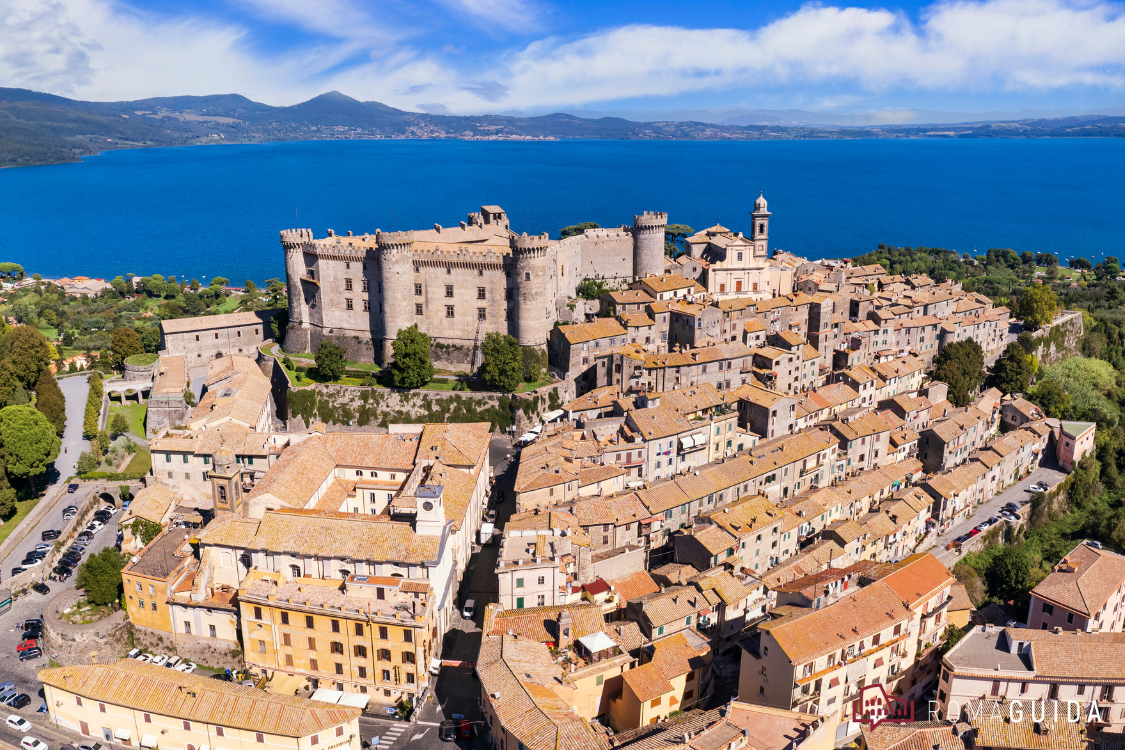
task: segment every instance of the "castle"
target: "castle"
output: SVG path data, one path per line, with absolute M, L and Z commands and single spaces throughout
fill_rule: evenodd
M 430 337 L 447 362 L 470 364 L 473 353 L 488 332 L 512 334 L 522 346 L 545 347 L 548 333 L 583 279 L 602 279 L 610 289 L 622 287 L 637 278 L 665 273 L 666 212 L 645 212 L 634 217 L 632 226 L 593 229 L 556 241 L 544 235 L 518 234 L 511 230 L 505 210 L 486 205 L 455 227 L 436 225 L 431 229 L 342 236 L 329 229 L 325 238 L 314 238 L 310 229 L 282 230 L 288 288 L 289 324 L 284 344 L 290 351 L 315 351 L 326 338 L 342 346 L 353 361 L 389 362 L 397 331 L 415 324 Z M 765 201 L 759 198 L 752 213 L 755 226 L 750 239 L 716 226 L 712 237 L 693 237 L 688 245 L 692 255 L 707 258 L 707 248 L 724 256 L 710 258 L 711 265 L 742 265 L 768 266 Z M 759 286 L 737 282 L 737 292 L 758 292 Z M 736 284 L 723 282 L 718 294 L 735 292 Z M 768 296 L 792 290 L 779 290 L 775 285 Z

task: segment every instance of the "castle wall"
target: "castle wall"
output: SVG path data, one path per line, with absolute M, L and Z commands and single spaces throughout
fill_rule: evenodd
M 598 278 L 608 280 L 611 288 L 622 286 L 633 279 L 633 237 L 626 227 L 608 229 L 589 229 L 580 238 L 581 257 L 578 275 L 575 279 L 575 288 L 584 278 Z

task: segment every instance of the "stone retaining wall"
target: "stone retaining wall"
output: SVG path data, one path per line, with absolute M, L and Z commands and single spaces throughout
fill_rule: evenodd
M 226 669 L 236 670 L 245 667 L 240 643 L 225 640 L 170 633 L 135 625 L 130 625 L 134 646 L 153 653 L 162 653 L 169 656 L 176 655 L 187 661 L 219 670 Z
M 128 651 L 128 632 L 126 612 L 121 610 L 93 623 L 78 625 L 61 620 L 59 616 L 62 611 L 83 599 L 85 592 L 75 589 L 71 589 L 54 596 L 44 607 L 44 642 L 48 656 L 63 665 L 80 665 L 98 663 L 112 663 Z
M 1058 316 L 1051 324 L 1031 333 L 1037 345 L 1032 353 L 1038 356 L 1040 366 L 1048 366 L 1080 354 L 1080 342 L 1084 334 L 1083 320 L 1081 311 L 1061 311 Z

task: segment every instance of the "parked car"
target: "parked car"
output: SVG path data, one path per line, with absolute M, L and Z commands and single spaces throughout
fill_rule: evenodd
M 64 565 L 59 565 L 52 569 L 52 573 L 57 576 L 64 579 L 69 578 L 73 574 L 73 570 L 70 566 Z
M 102 507 L 101 511 L 108 512 L 111 516 L 117 512 L 117 508 L 111 504 L 107 504 Z
M 988 522 L 990 526 L 999 523 L 1001 519 L 999 517 L 993 516 L 995 517 L 989 517 Z
M 8 727 L 20 732 L 27 732 L 32 730 L 32 724 L 25 719 L 17 715 L 9 715 L 7 718 L 6 723 Z
M 25 568 L 21 566 L 14 566 L 11 570 L 10 576 L 14 576 L 25 571 Z
M 169 658 L 165 664 L 166 667 L 170 668 L 174 668 L 182 661 L 179 657 L 175 655 Z
M 229 682 L 233 680 L 232 676 L 230 674 L 223 672 L 218 672 L 211 675 L 210 678 Z
M 79 485 L 76 483 L 72 483 L 68 485 L 68 494 L 73 494 L 79 489 Z
M 1004 508 L 1011 510 L 1014 513 L 1018 513 L 1020 506 L 1013 502 L 1010 502 L 1005 504 Z
M 94 743 L 92 744 L 81 744 L 77 745 L 77 750 L 102 750 L 103 746 L 102 743 Z
M 467 599 L 463 607 L 462 617 L 467 620 L 472 620 L 475 613 L 475 600 L 471 599 Z
M 25 630 L 21 638 L 22 641 L 33 640 L 38 640 L 42 638 L 42 629 L 38 627 L 33 627 Z
M 1038 486 L 1042 492 L 1047 492 L 1051 489 L 1050 485 L 1042 481 L 1038 483 Z
M 439 726 L 439 738 L 443 741 L 451 742 L 456 740 L 458 736 L 458 726 L 459 722 L 452 720 L 443 720 Z
M 46 553 L 52 549 L 53 545 L 43 542 L 35 545 L 34 551 L 40 551 Z
M 187 662 L 182 662 L 175 668 L 179 671 L 185 673 L 192 673 L 196 670 L 197 666 L 195 663 Z
M 42 657 L 42 651 L 38 648 L 34 648 L 20 653 L 19 658 L 20 661 L 26 661 Z
M 1039 492 L 1043 492 L 1037 483 L 1029 485 L 1025 488 L 1025 492 L 1032 493 Z
M 34 591 L 40 594 L 45 596 L 50 593 L 50 589 L 45 583 L 39 582 L 35 582 L 31 587 Z
M 19 710 L 31 704 L 31 698 L 27 693 L 22 693 L 17 696 L 8 703 L 9 707 Z
M 41 537 L 42 541 L 52 541 L 59 538 L 61 535 L 61 531 L 54 529 L 50 529 L 42 532 Z
M 25 629 L 41 629 L 44 623 L 41 618 L 33 618 L 22 621 Z
M 1102 543 L 1098 541 L 1094 540 L 1086 540 L 1085 543 L 1086 545 L 1096 549 L 1102 549 L 1103 547 Z
M 87 544 L 92 540 L 93 536 L 92 532 L 87 531 L 83 531 L 76 536 L 76 541 L 83 544 Z
M 23 641 L 17 645 L 16 649 L 17 653 L 32 648 L 36 648 L 40 646 L 36 640 L 29 639 Z
M 141 650 L 137 648 L 133 648 L 126 654 L 126 658 L 133 659 L 137 658 L 141 654 Z
M 104 523 L 94 520 L 88 524 L 86 528 L 87 530 L 95 533 L 104 527 Z
M 30 550 L 26 555 L 26 557 L 35 559 L 40 560 L 44 559 L 47 555 L 47 550 Z
M 81 544 L 75 543 L 68 548 L 67 552 L 76 552 L 83 555 L 86 550 L 86 546 Z
M 473 735 L 473 728 L 471 722 L 464 719 L 460 721 L 460 735 L 462 739 L 471 740 Z
M 21 561 L 21 564 L 25 570 L 39 565 L 42 563 L 42 558 L 36 558 L 28 557 Z
M 487 522 L 495 525 L 497 517 L 497 513 L 495 509 L 490 509 L 487 511 L 486 518 Z
M 1006 509 L 1001 512 L 1001 516 L 1006 522 L 1011 523 L 1018 523 L 1020 518 Z
M 156 656 L 151 660 L 154 665 L 161 666 L 167 662 L 168 658 L 166 655 L 161 654 Z
M 75 514 L 78 510 L 77 506 L 71 505 L 64 508 L 63 513 L 66 514 Z
M 974 528 L 969 531 L 968 535 L 970 538 L 980 534 L 981 533 L 980 529 L 976 528 Z
M 48 745 L 45 743 L 31 736 L 25 736 L 21 741 L 20 746 L 26 750 L 49 750 Z

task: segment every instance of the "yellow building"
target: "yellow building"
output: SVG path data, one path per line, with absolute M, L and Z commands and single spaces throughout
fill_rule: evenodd
M 654 642 L 651 661 L 623 674 L 623 689 L 618 699 L 614 700 L 609 713 L 610 725 L 617 731 L 656 723 L 668 717 L 671 712 L 688 710 L 696 706 L 703 697 L 702 681 L 712 658 L 709 642 L 694 630 L 687 630 Z
M 307 682 L 313 686 L 371 695 L 376 700 L 387 704 L 405 699 L 416 702 L 418 694 L 428 685 L 428 666 L 440 647 L 429 581 L 377 576 L 350 575 L 345 579 L 291 579 L 279 572 L 251 571 L 237 592 L 248 668 L 273 676 L 273 691 L 290 693 Z
M 361 750 L 358 722 L 359 709 L 269 693 L 247 687 L 132 660 L 123 660 L 115 664 L 50 668 L 39 672 L 51 721 L 100 742 L 172 750 L 202 750 L 206 748 L 241 750 Z
M 134 556 L 121 572 L 129 619 L 136 626 L 172 633 L 172 621 L 168 601 L 170 593 L 174 592 L 179 584 L 198 568 L 198 562 L 188 541 L 189 530 L 174 527 L 163 532 L 149 543 L 139 554 Z

